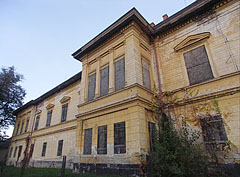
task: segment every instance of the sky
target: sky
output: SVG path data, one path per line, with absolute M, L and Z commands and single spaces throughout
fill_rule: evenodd
M 76 60 L 70 55 L 73 53 L 113 23 L 128 11 L 134 7 L 139 11 L 148 22 L 157 24 L 162 21 L 162 15 L 167 14 L 170 16 L 192 3 L 195 0 L 117 0 L 119 1 L 111 0 L 0 0 L 0 67 L 5 67 L 14 66 L 17 72 L 23 75 L 24 79 L 21 85 L 25 89 L 27 94 L 24 103 L 37 98 L 43 94 L 66 80 L 82 70 L 81 62 Z M 8 135 L 12 135 L 12 126 L 7 132 Z

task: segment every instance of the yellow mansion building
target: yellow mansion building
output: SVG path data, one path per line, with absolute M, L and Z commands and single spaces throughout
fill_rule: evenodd
M 142 158 L 149 154 L 151 141 L 151 129 L 155 121 L 152 106 L 155 92 L 165 95 L 170 92 L 180 97 L 188 90 L 199 90 L 196 95 L 189 95 L 188 102 L 184 101 L 177 107 L 178 110 L 187 109 L 193 104 L 201 104 L 217 100 L 218 109 L 209 111 L 206 117 L 210 118 L 210 126 L 204 127 L 203 120 L 197 128 L 212 138 L 201 137 L 202 141 L 206 146 L 210 144 L 216 147 L 216 151 L 221 151 L 214 145 L 231 144 L 231 154 L 226 161 L 230 169 L 233 164 L 239 168 L 240 160 L 240 44 L 240 2 L 236 0 L 198 0 L 170 17 L 164 16 L 164 20 L 157 24 L 149 24 L 139 12 L 133 8 L 81 48 L 71 55 L 82 63 L 82 71 L 38 98 L 27 103 L 15 111 L 17 117 L 11 144 L 9 148 L 8 164 L 19 166 L 24 158 L 24 152 L 28 152 L 29 156 L 28 166 L 61 168 L 62 156 L 67 156 L 67 167 L 79 172 L 93 171 L 99 174 L 116 172 L 128 174 L 140 174 L 139 166 L 142 162 Z M 176 119 L 180 116 L 176 112 L 169 112 L 172 117 Z M 214 133 L 209 133 L 212 127 L 215 127 Z

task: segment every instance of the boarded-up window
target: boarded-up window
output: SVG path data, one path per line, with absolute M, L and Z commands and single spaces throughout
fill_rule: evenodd
M 125 126 L 125 122 L 121 122 L 119 123 L 115 123 L 114 126 L 114 154 L 126 153 L 126 137 Z
M 121 59 L 116 62 L 115 62 L 114 66 L 115 66 L 114 70 L 115 68 L 115 90 L 118 90 L 124 88 L 125 84 L 125 64 L 124 60 L 125 62 L 124 58 L 122 59 Z
M 100 78 L 101 76 L 100 83 L 100 96 L 102 96 L 108 94 L 109 88 L 109 67 L 107 67 L 105 68 L 100 71 Z
M 150 151 L 154 151 L 154 137 L 155 127 L 155 123 L 149 122 L 148 123 L 149 136 L 150 150 Z
M 37 116 L 35 121 L 35 125 L 34 130 L 37 130 L 38 128 L 40 116 Z
M 97 152 L 99 154 L 107 154 L 107 126 L 105 125 L 103 126 L 98 127 L 98 137 Z
M 23 119 L 21 127 L 20 133 L 21 135 L 23 131 L 24 123 L 25 121 Z
M 151 85 L 150 74 L 150 70 L 148 69 L 150 69 L 149 65 L 150 67 L 149 63 L 144 60 L 142 60 L 142 72 L 143 82 L 143 86 L 149 89 L 151 89 Z
M 17 147 L 17 145 L 15 148 L 13 157 L 15 158 L 16 157 Z
M 17 126 L 16 134 L 14 135 L 17 135 L 19 130 L 20 125 L 20 121 L 17 125 Z
M 31 144 L 29 154 L 30 159 L 31 158 L 33 154 L 34 148 L 34 144 Z
M 18 155 L 17 160 L 17 162 L 20 157 L 22 152 L 22 146 L 19 146 Z
M 45 156 L 46 152 L 47 144 L 47 142 L 45 142 L 43 143 L 42 152 L 42 156 Z
M 57 156 L 61 156 L 62 154 L 63 144 L 63 140 L 59 140 L 58 143 Z
M 91 154 L 92 142 L 92 128 L 88 129 L 85 129 L 84 134 L 84 147 L 83 154 L 88 155 L 86 154 Z
M 65 122 L 67 117 L 67 115 L 68 103 L 67 103 L 63 105 L 62 106 L 62 111 L 61 118 L 61 122 Z
M 27 119 L 25 128 L 25 132 L 27 132 L 29 123 L 29 119 Z
M 46 127 L 49 127 L 51 122 L 52 112 L 52 110 L 50 110 L 47 112 L 47 116 Z
M 89 75 L 88 88 L 88 101 L 90 101 L 94 99 L 95 95 L 96 81 L 96 73 L 92 74 L 90 77 Z
M 201 46 L 188 52 L 184 53 L 185 64 L 186 66 L 190 84 L 191 85 L 203 82 L 209 80 L 213 78 L 213 75 L 209 61 L 206 51 L 205 47 L 203 46 Z
M 218 115 L 211 116 L 207 116 L 200 119 L 200 123 L 202 128 L 202 133 L 205 145 L 207 149 L 218 151 L 223 150 L 223 149 L 227 144 L 228 139 L 221 116 L 221 114 L 216 114 Z
M 11 146 L 9 154 L 9 158 L 12 157 L 13 146 L 12 148 Z

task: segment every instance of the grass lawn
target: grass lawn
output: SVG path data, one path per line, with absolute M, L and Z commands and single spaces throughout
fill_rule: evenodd
M 24 177 L 60 177 L 61 169 L 51 168 L 26 168 L 25 170 Z M 2 177 L 20 177 L 21 169 L 21 168 L 14 167 L 10 166 L 6 166 L 4 169 L 4 173 L 3 173 Z M 111 177 L 109 176 L 98 176 L 91 174 L 72 174 L 72 172 L 70 169 L 66 169 L 65 172 L 65 177 Z M 113 177 L 121 177 L 119 176 L 110 176 Z

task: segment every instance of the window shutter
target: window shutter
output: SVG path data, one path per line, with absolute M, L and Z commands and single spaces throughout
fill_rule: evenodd
M 88 155 L 86 154 L 91 154 L 92 140 L 92 128 L 88 129 L 85 129 L 84 136 L 84 149 L 83 154 Z
M 57 156 L 61 156 L 62 155 L 63 141 L 64 140 L 60 140 L 59 139 L 58 144 Z
M 142 68 L 143 82 L 143 86 L 149 89 L 151 89 L 151 85 L 150 74 L 149 67 L 149 63 L 144 60 L 142 60 Z
M 25 132 L 27 132 L 28 127 L 29 123 L 29 119 L 27 119 L 25 128 Z
M 90 101 L 94 99 L 95 95 L 96 81 L 96 74 L 97 73 L 93 74 L 90 76 L 89 76 L 88 91 L 88 101 Z
M 200 119 L 200 125 L 201 123 L 203 137 L 206 148 L 213 150 L 223 150 L 223 147 L 228 144 L 226 144 L 228 140 L 227 136 L 222 119 L 220 114 L 216 114 L 218 115 L 210 116 Z
M 105 125 L 106 126 L 102 126 L 98 127 L 98 142 L 97 153 L 100 154 L 107 154 L 107 126 Z
M 116 62 L 115 62 L 114 66 L 115 64 L 115 90 L 118 90 L 124 88 L 125 84 L 125 65 L 124 58 L 120 60 Z
M 114 154 L 126 153 L 126 137 L 125 126 L 125 122 L 121 122 L 119 123 L 115 123 L 114 126 Z
M 203 46 L 201 46 L 188 52 L 184 53 L 185 64 L 187 69 L 188 77 L 189 77 L 190 85 L 196 84 L 205 81 L 209 80 L 213 78 L 213 75 L 209 61 L 206 51 L 205 47 Z
M 107 67 L 105 68 L 100 71 L 100 78 L 101 76 L 100 83 L 100 96 L 102 96 L 108 94 L 109 88 L 109 67 Z
M 52 110 L 50 110 L 49 112 L 48 110 L 47 117 L 46 127 L 49 127 L 51 122 L 52 112 Z
M 45 156 L 46 152 L 47 142 L 45 142 L 43 143 L 42 152 L 42 156 Z

